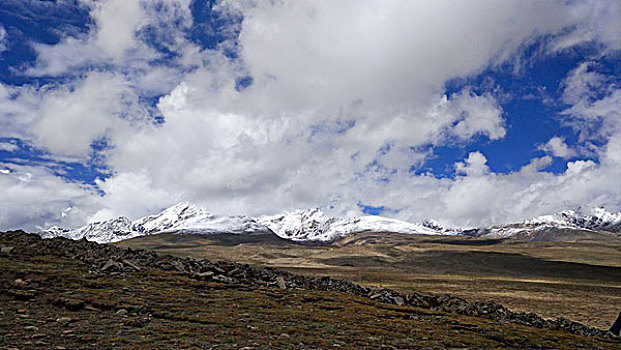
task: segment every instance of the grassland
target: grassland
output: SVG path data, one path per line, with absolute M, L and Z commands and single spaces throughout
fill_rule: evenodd
M 241 236 L 225 235 L 211 236 L 159 235 L 139 238 L 117 243 L 122 247 L 146 248 L 173 255 L 237 261 L 260 266 L 272 266 L 307 275 L 328 275 L 371 287 L 387 287 L 402 291 L 418 291 L 436 294 L 448 293 L 472 300 L 494 300 L 516 311 L 534 312 L 548 318 L 565 317 L 591 326 L 608 329 L 618 314 L 621 303 L 621 240 L 615 238 L 578 240 L 571 242 L 522 242 L 506 240 L 477 239 L 465 237 L 436 237 L 412 235 L 362 233 L 329 245 L 297 244 L 270 236 Z
M 581 336 L 484 319 L 437 312 L 429 310 L 378 303 L 368 299 L 331 292 L 303 290 L 284 290 L 251 285 L 226 284 L 196 280 L 183 273 L 155 269 L 127 272 L 109 273 L 73 258 L 29 253 L 29 246 L 18 246 L 8 255 L 0 256 L 0 348 L 7 349 L 298 349 L 425 349 L 468 348 L 484 349 L 505 348 L 573 349 L 582 348 L 614 349 L 618 342 Z

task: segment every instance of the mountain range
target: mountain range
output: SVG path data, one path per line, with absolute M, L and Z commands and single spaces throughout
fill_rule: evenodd
M 518 222 L 478 228 L 448 228 L 433 220 L 428 220 L 418 223 L 411 223 L 391 218 L 370 215 L 347 218 L 328 217 L 319 209 L 296 210 L 276 215 L 255 217 L 243 216 L 225 216 L 215 215 L 202 208 L 186 203 L 181 203 L 168 208 L 157 214 L 148 216 L 132 221 L 125 217 L 121 217 L 99 222 L 94 222 L 82 227 L 71 230 L 56 227 L 52 227 L 39 233 L 43 238 L 65 237 L 76 240 L 81 239 L 103 243 L 115 242 L 136 237 L 161 233 L 207 234 L 274 234 L 282 238 L 295 241 L 318 241 L 327 242 L 359 232 L 383 232 L 432 235 L 458 235 L 494 238 L 511 238 L 531 240 L 563 240 L 563 235 L 575 237 L 576 234 L 594 232 L 615 236 L 621 236 L 621 212 L 610 212 L 600 207 L 580 208 L 576 210 L 567 210 Z

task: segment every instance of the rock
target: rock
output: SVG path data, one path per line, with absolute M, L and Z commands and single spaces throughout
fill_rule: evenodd
M 0 253 L 9 255 L 14 249 L 14 247 L 8 246 L 2 246 L 0 249 Z
M 74 299 L 65 301 L 64 305 L 67 310 L 72 311 L 77 311 L 83 309 L 85 306 L 85 302 L 81 300 L 72 300 Z
M 31 326 L 28 326 L 24 327 L 24 330 L 29 331 L 38 331 L 38 327 L 30 325 Z
M 276 278 L 276 282 L 277 286 L 281 289 L 286 289 L 286 285 L 284 277 L 280 276 L 279 276 L 277 277 Z
M 394 303 L 395 304 L 399 306 L 403 306 L 404 304 L 404 299 L 400 296 L 393 296 L 392 299 Z
M 234 279 L 230 277 L 222 275 L 214 275 L 212 278 L 213 280 L 225 283 L 235 283 L 238 282 Z
M 182 272 L 187 272 L 187 268 L 184 265 L 180 260 L 176 260 L 172 262 L 172 266 L 173 266 L 175 270 Z
M 115 315 L 122 317 L 127 315 L 128 313 L 129 312 L 125 309 L 120 309 L 116 311 Z
M 123 264 L 124 264 L 128 266 L 137 271 L 140 271 L 141 269 L 140 267 L 133 262 L 128 260 L 122 260 Z
M 19 278 L 14 280 L 14 284 L 18 286 L 24 286 L 28 283 L 24 281 L 23 280 Z
M 119 271 L 122 269 L 122 265 L 119 263 L 113 260 L 108 260 L 103 266 L 101 269 L 103 271 Z
M 621 312 L 620 312 L 616 320 L 613 324 L 609 330 L 609 331 L 612 335 L 617 337 L 621 337 Z
M 56 320 L 56 321 L 62 324 L 66 324 L 65 325 L 71 322 L 72 320 L 71 318 L 67 317 L 61 317 Z
M 34 298 L 35 296 L 35 290 L 8 290 L 7 294 L 17 300 L 26 301 Z
M 207 272 L 202 272 L 195 274 L 195 277 L 199 279 L 207 279 L 214 275 L 214 272 L 210 271 L 205 271 Z

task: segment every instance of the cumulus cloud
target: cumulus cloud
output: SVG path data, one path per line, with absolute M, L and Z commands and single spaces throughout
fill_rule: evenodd
M 107 73 L 92 72 L 77 86 L 68 89 L 63 87 L 45 92 L 40 103 L 40 116 L 32 125 L 30 130 L 34 135 L 36 144 L 56 154 L 67 156 L 86 156 L 91 150 L 91 143 L 99 139 L 109 137 L 113 132 L 115 137 L 121 137 L 132 119 L 140 119 L 143 112 L 138 105 L 138 97 L 132 90 L 128 88 L 123 78 Z
M 22 138 L 58 157 L 87 158 L 93 142 L 104 139 L 110 147 L 102 151 L 112 176 L 94 183 L 98 192 L 62 180 L 41 169 L 15 168 L 4 177 L 2 191 L 23 208 L 38 202 L 36 213 L 3 217 L 0 227 L 12 227 L 30 222 L 72 224 L 120 215 L 136 218 L 185 199 L 219 213 L 258 215 L 317 205 L 340 215 L 359 213 L 358 203 L 394 208 L 394 215 L 411 221 L 432 216 L 452 225 L 474 225 L 514 219 L 583 204 L 618 205 L 619 189 L 610 179 L 619 178 L 619 130 L 605 134 L 606 145 L 596 149 L 600 163 L 582 159 L 567 163 L 567 172 L 557 175 L 544 171 L 552 160 L 549 156 L 534 159 L 519 171 L 501 175 L 490 170 L 484 153 L 476 150 L 454 165 L 455 178 L 443 178 L 412 172 L 433 155 L 434 147 L 467 145 L 477 136 L 493 141 L 502 140 L 510 130 L 499 102 L 490 93 L 476 93 L 470 86 L 455 92 L 445 91 L 446 80 L 467 77 L 519 56 L 521 48 L 544 35 L 555 38 L 558 48 L 569 46 L 570 40 L 597 40 L 614 49 L 614 38 L 608 26 L 586 31 L 583 22 L 609 15 L 604 12 L 593 12 L 583 3 L 502 1 L 459 2 L 369 1 L 288 1 L 220 1 L 214 10 L 242 17 L 238 38 L 204 50 L 186 37 L 183 31 L 193 25 L 188 1 L 85 1 L 94 23 L 85 37 L 66 37 L 57 45 L 34 45 L 38 62 L 25 73 L 34 76 L 72 76 L 67 83 L 19 87 L 0 85 L 0 136 Z M 578 128 L 588 124 L 593 132 L 603 133 L 592 120 L 605 120 L 612 125 L 621 92 L 595 93 L 609 86 L 606 76 L 593 72 L 586 63 L 574 71 L 564 82 L 565 122 Z M 576 154 L 557 136 L 541 147 L 550 154 L 567 159 Z M 175 56 L 165 63 L 149 42 L 151 34 Z M 156 111 L 141 98 L 160 96 Z M 34 194 L 19 198 L 17 188 L 31 187 Z M 253 82 L 241 90 L 235 82 L 250 76 Z M 37 202 L 43 194 L 58 193 L 54 200 Z M 151 123 L 154 113 L 162 116 L 164 123 Z M 25 186 L 19 177 L 35 173 Z M 225 49 L 236 49 L 236 60 L 225 53 Z M 584 133 L 585 143 L 594 133 Z
M 241 56 L 256 82 L 254 90 L 258 93 L 281 97 L 272 102 L 291 108 L 335 105 L 360 100 L 371 105 L 408 101 L 425 101 L 430 95 L 440 90 L 447 79 L 457 76 L 466 76 L 479 70 L 491 61 L 498 62 L 507 58 L 526 40 L 535 34 L 557 31 L 571 23 L 572 16 L 566 8 L 555 2 L 534 2 L 524 6 L 524 2 L 514 1 L 505 2 L 483 1 L 475 6 L 471 3 L 443 2 L 422 3 L 409 1 L 391 1 L 381 4 L 371 1 L 347 1 L 318 3 L 313 1 L 255 2 L 246 4 L 235 1 L 224 1 L 220 7 L 242 12 L 244 19 L 240 36 Z M 485 8 L 485 16 L 480 15 L 480 8 Z
M 484 175 L 489 173 L 489 167 L 485 164 L 487 163 L 487 159 L 484 155 L 477 151 L 475 152 L 471 152 L 468 157 L 464 162 L 459 162 L 455 164 L 455 168 L 457 173 L 472 176 L 479 176 Z
M 539 149 L 551 154 L 556 157 L 567 159 L 572 157 L 576 155 L 575 151 L 567 146 L 563 137 L 554 136 L 545 144 L 539 146 Z
M 22 166 L 14 164 L 0 164 L 0 185 L 2 197 L 0 204 L 0 227 L 5 230 L 12 229 L 21 229 L 33 231 L 38 231 L 53 225 L 62 223 L 63 225 L 72 226 L 84 223 L 84 213 L 80 213 L 80 207 L 91 207 L 90 203 L 95 194 L 93 190 L 76 183 L 69 183 L 40 167 L 34 166 Z M 76 205 L 76 210 L 70 215 L 66 215 L 68 207 Z

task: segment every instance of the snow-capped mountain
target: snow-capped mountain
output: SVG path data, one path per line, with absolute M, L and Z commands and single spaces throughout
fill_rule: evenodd
M 100 222 L 95 222 L 74 230 L 68 230 L 56 227 L 51 228 L 41 232 L 40 234 L 42 238 L 46 238 L 63 237 L 76 240 L 85 238 L 90 241 L 94 241 L 100 243 L 114 242 L 141 236 L 148 234 L 143 226 L 138 223 L 130 221 L 127 217 L 120 217 Z
M 542 225 L 561 226 L 567 228 L 579 228 L 591 230 L 603 230 L 615 233 L 621 233 L 621 212 L 613 213 L 606 211 L 606 209 L 601 207 L 588 207 L 586 208 L 580 208 L 576 210 L 566 210 L 550 215 L 541 216 L 530 220 L 525 221 L 525 223 L 538 226 Z
M 311 240 L 316 241 L 329 241 L 352 233 L 361 232 L 386 232 L 416 234 L 443 234 L 444 232 L 422 224 L 414 224 L 395 219 L 378 216 L 362 216 L 345 219 L 326 217 L 321 210 L 315 208 L 307 210 L 296 210 L 283 214 L 271 216 L 263 216 L 257 219 L 258 222 L 268 227 L 280 237 L 292 240 L 299 241 Z
M 253 218 L 245 216 L 220 216 L 211 214 L 204 209 L 185 203 L 180 203 L 164 210 L 159 214 L 147 216 L 132 222 L 124 216 L 100 222 L 95 222 L 74 230 L 69 230 L 53 227 L 39 233 L 43 238 L 63 237 L 76 240 L 84 238 L 100 243 L 108 243 L 151 234 L 172 232 L 179 233 L 214 234 L 222 233 L 241 234 L 253 234 L 272 233 L 266 226 L 257 223 Z
M 538 236 L 557 230 L 605 231 L 621 236 L 621 212 L 612 213 L 601 207 L 587 207 L 574 210 L 565 210 L 554 214 L 541 216 L 513 223 L 482 228 L 463 230 L 461 234 L 470 236 L 503 238 L 510 237 L 536 239 Z
M 270 233 L 271 231 L 265 226 L 258 223 L 253 218 L 245 216 L 220 216 L 209 213 L 206 209 L 197 207 L 187 203 L 181 203 L 166 209 L 159 214 L 147 216 L 137 220 L 134 223 L 143 227 L 148 234 L 157 233 L 173 232 L 186 233 L 200 233 L 204 234 L 215 233 L 228 233 L 239 234 L 246 233 L 250 234 L 259 233 Z
M 85 239 L 100 242 L 113 242 L 145 235 L 166 233 L 216 234 L 220 233 L 239 234 L 275 234 L 281 238 L 297 241 L 330 241 L 357 232 L 384 232 L 435 235 L 463 235 L 481 237 L 536 239 L 538 234 L 561 230 L 606 231 L 621 236 L 621 212 L 611 213 L 602 208 L 583 208 L 576 210 L 570 210 L 509 224 L 470 229 L 450 229 L 433 220 L 426 220 L 421 223 L 411 223 L 395 219 L 378 216 L 361 216 L 349 218 L 336 218 L 326 216 L 320 209 L 296 210 L 282 214 L 252 218 L 247 216 L 221 216 L 210 213 L 206 210 L 186 203 L 180 203 L 154 215 L 150 215 L 134 221 L 121 217 L 101 222 L 95 222 L 74 230 L 69 230 L 53 227 L 40 233 L 43 238 L 62 237 L 73 239 Z

